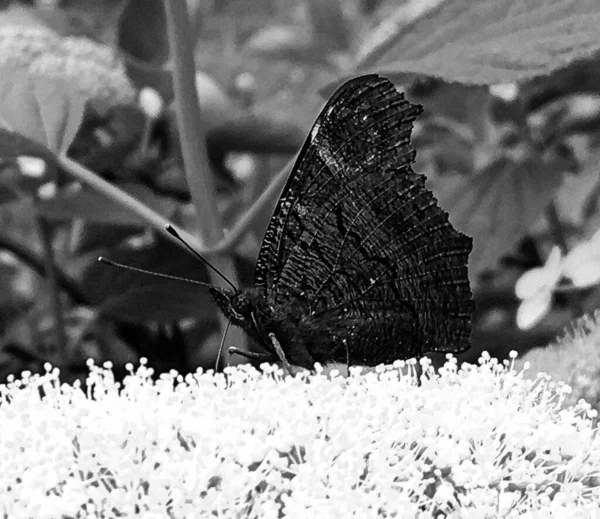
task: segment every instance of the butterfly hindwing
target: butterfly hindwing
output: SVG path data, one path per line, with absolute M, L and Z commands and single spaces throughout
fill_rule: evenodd
M 431 192 L 425 188 L 425 178 L 411 169 L 416 154 L 409 143 L 413 123 L 422 107 L 409 103 L 386 78 L 371 75 L 350 80 L 336 92 L 319 115 L 302 149 L 267 229 L 257 263 L 254 285 L 262 290 L 270 307 L 300 317 L 293 320 L 313 359 L 343 361 L 348 355 L 352 363 L 375 364 L 416 355 L 425 351 L 462 351 L 467 348 L 473 303 L 468 281 L 467 262 L 472 240 L 453 228 Z

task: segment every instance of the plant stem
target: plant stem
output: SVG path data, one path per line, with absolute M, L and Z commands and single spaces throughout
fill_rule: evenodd
M 51 357 L 49 360 L 55 365 L 59 365 L 61 360 L 66 360 L 67 342 L 66 326 L 63 311 L 60 291 L 57 279 L 57 273 L 55 267 L 55 257 L 52 240 L 52 229 L 49 223 L 41 214 L 39 208 L 39 200 L 35 194 L 33 199 L 36 221 L 39 231 L 44 251 L 44 258 L 47 286 L 50 296 L 50 304 L 54 319 L 54 328 L 56 345 L 50 353 Z
M 166 224 L 173 225 L 181 236 L 198 252 L 202 254 L 208 253 L 204 243 L 188 232 L 175 226 L 172 222 L 127 193 L 103 179 L 95 173 L 76 162 L 61 154 L 59 161 L 63 168 L 77 179 L 121 205 L 128 208 L 146 220 L 150 226 L 175 243 L 179 245 L 179 242 L 171 235 L 165 231 Z
M 568 247 L 558 212 L 555 202 L 551 200 L 546 209 L 546 215 L 550 228 L 551 234 L 555 242 L 560 248 L 562 253 L 565 254 L 568 252 Z
M 175 96 L 175 103 L 182 153 L 187 181 L 198 219 L 198 230 L 203 242 L 211 246 L 218 243 L 223 237 L 223 227 L 219 219 L 213 178 L 211 174 L 206 150 L 204 129 L 202 125 L 196 82 L 194 50 L 189 23 L 187 0 L 166 0 L 165 5 L 167 21 L 167 29 L 173 67 L 173 84 Z M 211 259 L 215 267 L 235 285 L 239 286 L 233 263 L 230 257 L 223 255 L 215 255 Z M 239 330 L 231 331 L 233 341 L 243 347 L 245 339 Z M 210 279 L 215 285 L 222 286 L 223 282 L 216 274 L 209 271 Z M 220 315 L 222 329 L 225 329 L 226 321 L 224 316 Z
M 115 202 L 126 207 L 146 220 L 150 226 L 175 243 L 180 243 L 164 230 L 167 224 L 173 225 L 181 236 L 200 254 L 206 255 L 226 252 L 232 250 L 243 237 L 251 224 L 257 216 L 270 201 L 281 193 L 292 167 L 296 160 L 297 155 L 291 159 L 273 179 L 266 189 L 242 217 L 238 220 L 233 228 L 213 246 L 207 247 L 204 242 L 185 230 L 179 228 L 170 221 L 129 194 L 103 179 L 95 173 L 80 164 L 61 154 L 59 161 L 63 168 L 78 180 L 106 196 Z

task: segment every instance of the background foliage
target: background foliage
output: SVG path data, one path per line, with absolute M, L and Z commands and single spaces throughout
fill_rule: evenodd
M 419 153 L 416 169 L 424 174 L 454 224 L 475 239 L 470 269 L 478 306 L 471 350 L 462 359 L 475 360 L 484 349 L 497 357 L 547 344 L 574 318 L 600 306 L 600 291 L 594 273 L 599 267 L 593 248 L 582 261 L 592 281 L 581 285 L 561 274 L 547 292 L 551 304 L 523 329 L 515 321 L 520 302 L 514 284 L 526 272 L 543 266 L 554 245 L 564 254 L 590 239 L 600 226 L 599 194 L 600 64 L 600 7 L 595 0 L 486 0 L 482 1 L 272 0 L 187 1 L 190 34 L 195 44 L 196 71 L 182 72 L 195 75 L 202 128 L 193 136 L 178 126 L 174 102 L 176 57 L 171 49 L 163 0 L 65 0 L 58 2 L 0 2 L 0 228 L 0 378 L 27 368 L 38 372 L 46 359 L 61 367 L 66 380 L 86 373 L 85 358 L 111 359 L 116 367 L 145 355 L 158 372 L 174 368 L 182 372 L 213 366 L 222 333 L 214 306 L 203 288 L 97 264 L 98 255 L 150 270 L 208 282 L 206 268 L 159 233 L 164 220 L 188 230 L 194 245 L 210 259 L 225 256 L 240 283 L 251 284 L 254 261 L 289 161 L 298 150 L 325 97 L 349 76 L 370 72 L 386 74 L 426 109 L 415 130 L 414 144 Z M 207 165 L 186 166 L 181 149 L 201 141 Z M 211 196 L 201 204 L 189 186 L 195 179 Z M 151 86 L 161 97 L 139 98 L 139 89 Z

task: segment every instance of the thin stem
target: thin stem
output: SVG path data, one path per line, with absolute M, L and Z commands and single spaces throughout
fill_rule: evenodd
M 47 275 L 45 259 L 43 260 L 34 252 L 18 241 L 6 235 L 0 235 L 0 250 L 5 250 L 11 253 L 41 276 L 46 277 Z M 76 305 L 85 305 L 89 304 L 86 297 L 80 289 L 76 281 L 66 273 L 55 262 L 54 269 L 57 282 L 62 290 L 68 295 Z
M 52 230 L 50 224 L 41 214 L 39 208 L 39 199 L 35 195 L 33 199 L 35 211 L 35 216 L 44 252 L 44 259 L 46 275 L 46 283 L 51 298 L 50 303 L 51 308 L 54 318 L 54 327 L 56 346 L 50 353 L 54 364 L 58 359 L 66 359 L 67 343 L 67 336 L 60 291 L 55 266 L 55 257 L 52 240 Z
M 175 95 L 175 107 L 187 182 L 197 213 L 200 232 L 205 242 L 209 244 L 217 243 L 223 235 L 222 228 L 218 225 L 217 218 L 218 210 L 216 202 L 214 179 L 210 172 L 210 167 L 205 146 L 205 134 L 202 122 L 195 81 L 195 63 L 193 55 L 193 45 L 191 40 L 186 0 L 167 0 L 165 4 L 167 17 L 167 27 L 173 63 L 173 79 Z
M 135 198 L 124 191 L 106 181 L 92 171 L 63 155 L 60 155 L 59 159 L 61 166 L 78 180 L 93 188 L 118 204 L 128 208 L 133 212 L 141 216 L 151 227 L 179 245 L 179 241 L 165 230 L 167 225 L 173 225 L 170 221 Z M 201 240 L 184 230 L 178 229 L 179 234 L 195 249 L 200 253 L 209 253 Z
M 568 252 L 568 247 L 562 224 L 558 212 L 555 202 L 551 200 L 546 209 L 546 215 L 549 225 L 551 234 L 555 242 L 560 248 L 562 253 L 565 254 Z
M 214 179 L 211 173 L 205 144 L 206 140 L 202 123 L 197 91 L 193 41 L 191 36 L 187 0 L 165 0 L 168 36 L 173 66 L 173 84 L 175 96 L 175 106 L 185 172 L 190 194 L 196 210 L 199 232 L 203 242 L 210 246 L 218 243 L 223 237 L 223 227 L 219 219 L 215 192 Z M 235 286 L 239 286 L 232 259 L 224 255 L 214 255 L 211 260 L 215 268 Z M 232 330 L 232 340 L 243 348 L 246 341 L 240 330 Z M 210 279 L 215 285 L 222 286 L 223 280 L 213 272 L 209 270 Z M 225 329 L 227 322 L 224 316 L 220 314 L 221 330 Z
M 231 250 L 244 236 L 250 226 L 255 220 L 257 216 L 272 199 L 278 197 L 283 189 L 297 158 L 297 154 L 279 172 L 263 192 L 246 212 L 236 223 L 234 227 L 228 231 L 227 235 L 211 250 L 215 251 L 219 251 Z
M 256 217 L 273 198 L 278 196 L 283 188 L 297 157 L 295 155 L 274 178 L 265 190 L 229 232 L 215 246 L 207 247 L 204 242 L 185 230 L 177 229 L 182 238 L 200 254 L 207 255 L 222 253 L 233 249 L 245 235 L 248 229 Z M 85 184 L 106 196 L 114 202 L 126 207 L 147 221 L 152 228 L 166 236 L 175 243 L 179 243 L 172 235 L 165 231 L 167 225 L 172 224 L 169 220 L 139 201 L 134 197 L 103 179 L 95 173 L 64 155 L 59 157 L 60 164 L 63 168 L 79 181 Z

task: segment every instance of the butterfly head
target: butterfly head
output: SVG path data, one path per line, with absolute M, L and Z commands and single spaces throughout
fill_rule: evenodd
M 226 317 L 233 324 L 245 328 L 252 325 L 252 312 L 254 307 L 254 303 L 251 297 L 246 292 L 235 292 L 228 289 L 217 287 L 212 287 L 209 291 L 217 305 Z

